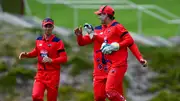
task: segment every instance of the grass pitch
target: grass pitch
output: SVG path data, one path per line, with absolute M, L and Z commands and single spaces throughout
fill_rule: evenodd
M 176 33 L 179 25 L 167 24 L 163 22 L 144 13 L 142 13 L 142 28 L 143 34 L 150 36 L 152 35 L 156 35 L 161 36 L 167 38 L 174 35 L 179 35 Z M 54 19 L 56 24 L 56 25 L 65 27 L 73 29 L 74 27 L 74 23 L 73 25 L 74 19 L 73 14 L 73 9 L 68 7 L 69 6 L 58 4 L 53 4 L 51 7 L 50 17 Z M 137 32 L 138 26 L 137 10 L 133 9 L 135 10 L 116 10 L 115 13 L 116 13 L 115 16 L 117 20 L 121 23 L 130 31 Z M 180 16 L 179 10 L 179 6 L 178 5 L 180 2 L 179 0 L 131 0 L 134 2 L 138 4 L 154 4 L 159 6 L 179 16 Z M 80 9 L 78 13 L 79 17 L 78 18 L 78 25 L 82 25 L 87 22 L 92 24 L 95 25 L 99 25 L 99 21 L 97 17 L 94 13 L 95 10 L 91 9 Z M 35 0 L 28 0 L 28 3 L 30 7 L 32 14 L 33 15 L 42 18 L 42 19 L 46 17 L 46 5 L 40 3 Z M 153 11 L 156 12 L 158 11 Z M 180 30 L 179 33 L 180 35 Z

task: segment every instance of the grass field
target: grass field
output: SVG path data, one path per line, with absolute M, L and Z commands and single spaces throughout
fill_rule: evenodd
M 167 38 L 173 35 L 177 32 L 178 25 L 175 25 L 167 24 L 156 19 L 157 18 L 152 18 L 152 17 L 144 13 L 143 14 L 142 21 L 143 29 L 143 33 L 147 35 L 159 35 Z M 56 25 L 65 27 L 73 29 L 73 9 L 70 8 L 64 5 L 57 4 L 53 4 L 55 5 L 51 6 L 51 17 L 56 21 Z M 137 10 L 116 10 L 115 18 L 121 23 L 130 31 L 137 32 Z M 180 2 L 179 0 L 131 0 L 134 2 L 138 4 L 155 4 L 179 16 L 180 16 L 179 10 L 179 6 Z M 93 12 L 96 10 L 88 9 L 85 10 L 79 10 L 79 18 L 78 22 L 80 26 L 81 25 L 87 22 L 93 24 L 93 25 L 97 25 L 100 23 L 99 22 L 96 15 Z M 32 12 L 32 15 L 37 16 L 43 19 L 44 18 L 46 17 L 46 5 L 44 5 L 40 3 L 35 0 L 28 0 L 28 3 Z

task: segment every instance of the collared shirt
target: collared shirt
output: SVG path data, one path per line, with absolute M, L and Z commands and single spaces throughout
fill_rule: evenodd
M 67 61 L 67 57 L 64 47 L 64 45 L 61 39 L 60 39 L 53 34 L 51 35 L 50 35 L 48 39 L 45 39 L 45 36 L 39 36 L 36 40 L 36 46 L 32 51 L 28 53 L 28 57 L 36 57 L 38 58 L 38 62 L 37 67 L 38 65 L 38 70 L 59 70 L 60 68 L 60 64 L 65 62 Z M 52 59 L 52 62 L 50 63 L 43 63 L 42 61 L 45 56 L 46 58 L 46 56 Z
M 129 33 L 123 25 L 119 23 L 115 20 L 112 21 L 112 22 L 107 25 L 102 25 L 95 27 L 95 34 L 93 38 L 94 39 L 90 39 L 89 35 L 81 36 L 81 35 L 77 37 L 77 41 L 80 46 L 81 46 L 93 43 L 94 47 L 94 76 L 99 76 L 106 77 L 109 69 L 111 68 L 122 67 L 126 68 L 127 66 L 128 51 L 128 47 L 132 46 L 134 44 L 134 40 L 133 39 Z M 104 41 L 107 41 L 108 44 L 112 44 L 110 43 L 115 42 L 119 43 L 120 49 L 117 51 L 112 52 L 112 53 L 107 55 L 102 53 L 100 49 L 101 46 Z M 141 57 L 138 53 L 139 56 L 136 57 Z M 136 52 L 136 50 L 134 47 L 133 50 L 134 48 Z

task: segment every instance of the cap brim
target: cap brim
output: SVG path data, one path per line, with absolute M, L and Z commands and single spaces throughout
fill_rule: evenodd
M 93 12 L 97 15 L 101 14 L 101 12 L 99 11 L 95 11 L 97 12 Z
M 44 26 L 48 24 L 54 25 L 52 22 L 46 22 L 43 24 Z

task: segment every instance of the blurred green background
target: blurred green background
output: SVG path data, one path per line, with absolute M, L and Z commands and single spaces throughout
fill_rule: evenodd
M 137 70 L 142 69 L 141 66 L 135 58 L 130 53 L 129 58 L 129 71 L 126 76 L 124 80 L 124 89 L 125 95 L 129 101 L 180 101 L 180 69 L 179 65 L 180 61 L 180 49 L 178 45 L 173 47 L 158 47 L 146 46 L 137 42 L 138 46 L 144 57 L 149 63 L 148 69 L 139 71 Z M 36 72 L 36 59 L 25 59 L 21 61 L 18 60 L 18 56 L 21 51 L 30 51 L 34 46 L 36 37 L 43 33 L 41 29 L 37 28 L 25 28 L 18 26 L 9 24 L 5 22 L 0 20 L 0 89 L 0 101 L 31 101 L 31 90 L 33 82 L 33 78 Z M 92 76 L 93 65 L 92 56 L 92 45 L 80 47 L 76 44 L 75 36 L 73 35 L 67 37 L 54 33 L 64 41 L 65 45 L 68 55 L 69 60 L 68 63 L 62 65 L 61 86 L 60 84 L 59 92 L 58 101 L 93 101 Z M 178 25 L 168 24 L 160 21 L 144 13 L 143 14 L 142 21 L 143 35 L 150 36 L 160 36 L 168 39 L 172 36 L 176 35 Z M 66 5 L 58 4 L 53 4 L 51 7 L 50 17 L 54 19 L 56 25 L 73 30 L 74 26 L 73 13 L 73 9 Z M 117 20 L 125 26 L 128 30 L 133 32 L 137 32 L 137 10 L 116 10 L 115 16 Z M 179 9 L 180 0 L 131 0 L 135 3 L 140 4 L 154 4 L 159 6 L 179 16 L 180 16 Z M 31 10 L 31 14 L 25 12 L 25 16 L 36 16 L 42 19 L 47 17 L 46 12 L 46 5 L 36 1 L 37 0 L 26 0 Z M 81 9 L 78 13 L 79 16 L 78 21 L 78 25 L 82 25 L 87 22 L 97 26 L 99 23 L 97 16 L 93 13 L 96 9 Z M 13 14 L 22 14 L 21 10 L 18 6 L 21 0 L 13 0 L 19 2 L 16 6 L 11 6 L 12 2 L 3 0 L 2 4 L 5 11 L 10 12 Z M 133 88 L 138 81 L 140 87 L 135 87 L 136 89 Z M 138 76 L 139 74 L 141 79 L 137 80 Z M 152 73 L 158 74 L 155 77 Z M 135 97 L 130 94 L 132 91 Z M 146 89 L 142 89 L 145 84 Z M 137 100 L 138 96 L 141 99 Z M 154 10 L 153 12 L 158 12 Z M 134 78 L 133 80 L 129 78 Z
M 178 26 L 177 24 L 168 24 L 161 21 L 145 13 L 142 13 L 142 25 L 143 30 L 142 30 L 144 34 L 151 36 L 151 35 L 155 35 L 162 36 L 167 38 L 171 36 L 176 34 Z M 65 5 L 61 4 L 52 4 L 50 10 L 51 11 L 49 15 L 55 20 L 57 25 L 66 27 L 71 28 L 73 28 L 74 17 L 73 14 L 74 14 L 73 9 Z M 116 9 L 115 12 L 115 16 L 117 20 L 121 23 L 129 30 L 135 32 L 137 32 L 138 26 L 138 20 L 137 16 L 138 10 L 136 9 Z M 163 8 L 164 9 L 171 12 L 176 15 L 179 16 L 180 16 L 179 10 L 179 6 L 178 6 L 180 2 L 179 0 L 131 0 L 135 3 L 140 4 L 153 4 Z M 99 25 L 99 21 L 97 17 L 94 13 L 97 9 L 78 9 L 78 14 L 79 16 L 78 21 L 79 25 L 82 25 L 87 22 L 92 24 L 95 25 Z M 45 4 L 43 4 L 35 0 L 28 0 L 28 3 L 31 10 L 32 15 L 39 16 L 37 17 L 43 18 L 47 16 L 46 7 L 48 6 Z M 162 14 L 158 11 L 155 9 L 150 10 L 166 17 L 168 16 Z

